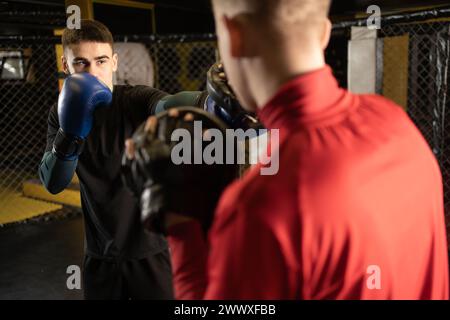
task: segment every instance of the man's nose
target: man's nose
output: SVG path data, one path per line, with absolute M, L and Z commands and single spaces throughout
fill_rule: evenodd
M 91 64 L 92 65 L 87 66 L 84 71 L 87 72 L 96 77 L 99 78 L 99 71 L 96 67 Z
M 95 72 L 95 70 L 89 69 L 87 72 L 93 76 L 96 76 L 94 77 L 99 78 L 99 76 L 98 72 Z

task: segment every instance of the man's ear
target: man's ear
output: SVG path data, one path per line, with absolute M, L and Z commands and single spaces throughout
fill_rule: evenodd
M 332 25 L 331 21 L 327 18 L 324 24 L 323 32 L 321 38 L 321 46 L 324 51 L 327 47 L 329 43 L 331 35 L 332 29 Z
M 246 50 L 244 41 L 243 36 L 243 30 L 242 21 L 239 21 L 238 17 L 229 18 L 225 14 L 222 18 L 223 20 L 223 24 L 225 27 L 228 34 L 229 40 L 229 48 L 231 56 L 235 58 L 240 58 L 246 56 Z
M 66 75 L 69 75 L 70 73 L 69 68 L 66 57 L 64 55 L 60 57 L 62 58 L 61 59 L 63 71 Z
M 112 57 L 112 62 L 113 72 L 116 72 L 118 67 L 118 54 L 116 53 L 114 53 Z

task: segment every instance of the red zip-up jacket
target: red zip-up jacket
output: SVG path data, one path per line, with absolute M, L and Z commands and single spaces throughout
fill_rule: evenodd
M 442 182 L 438 163 L 423 137 L 404 111 L 392 102 L 377 95 L 354 95 L 339 87 L 328 66 L 319 70 L 300 76 L 285 84 L 258 114 L 267 129 L 279 129 L 279 172 L 275 175 L 260 175 L 261 165 L 256 165 L 244 177 L 227 188 L 217 208 L 213 225 L 205 242 L 199 223 L 193 221 L 173 226 L 169 232 L 169 244 L 171 249 L 176 298 L 184 299 L 449 299 L 448 258 L 444 218 Z

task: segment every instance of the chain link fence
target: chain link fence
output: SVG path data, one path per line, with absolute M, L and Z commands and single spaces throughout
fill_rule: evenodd
M 14 215 L 25 209 L 20 206 L 29 206 L 29 202 L 22 198 L 22 186 L 25 181 L 36 177 L 38 163 L 45 147 L 47 126 L 47 116 L 50 105 L 58 98 L 58 75 L 56 67 L 55 50 L 53 44 L 25 43 L 7 43 L 1 42 L 0 47 L 1 71 L 0 90 L 0 215 Z

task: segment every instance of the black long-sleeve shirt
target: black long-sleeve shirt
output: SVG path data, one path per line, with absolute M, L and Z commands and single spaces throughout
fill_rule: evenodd
M 125 186 L 122 181 L 120 169 L 125 140 L 132 136 L 137 127 L 151 115 L 155 113 L 159 102 L 168 94 L 153 88 L 145 86 L 114 86 L 112 103 L 109 107 L 96 110 L 94 117 L 94 125 L 87 139 L 82 153 L 77 160 L 69 161 L 58 159 L 52 151 L 54 139 L 59 128 L 57 109 L 56 104 L 51 108 L 48 119 L 48 125 L 47 144 L 44 156 L 39 169 L 39 174 L 43 183 L 50 192 L 55 193 L 62 191 L 69 184 L 75 169 L 80 181 L 81 204 L 84 216 L 86 239 L 86 253 L 93 256 L 129 259 L 138 258 L 164 250 L 168 245 L 162 236 L 144 231 L 140 219 L 139 202 Z M 193 92 L 181 100 L 191 105 L 195 104 L 200 105 L 204 102 L 205 93 Z M 172 99 L 172 105 L 177 104 L 184 104 L 178 99 Z

